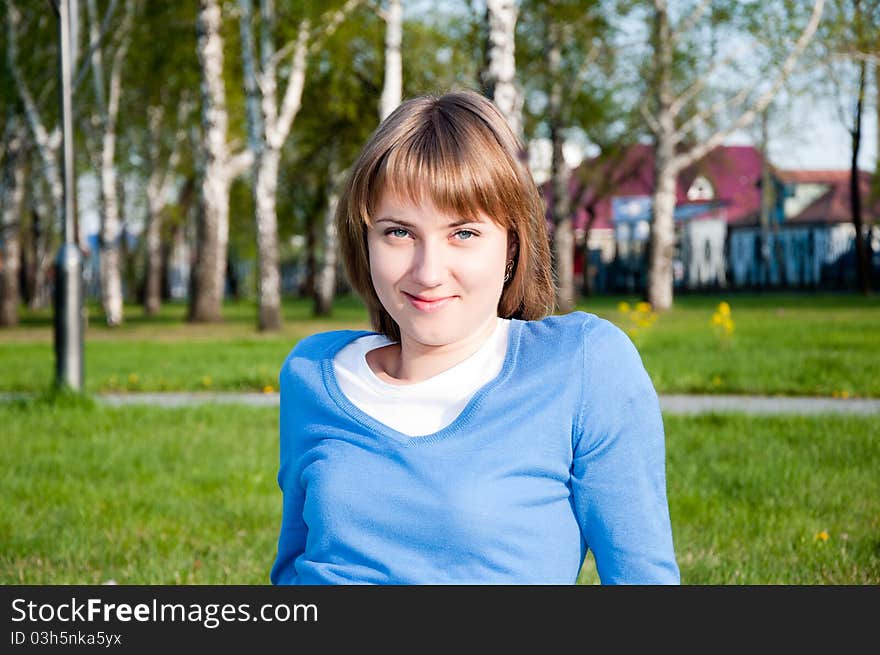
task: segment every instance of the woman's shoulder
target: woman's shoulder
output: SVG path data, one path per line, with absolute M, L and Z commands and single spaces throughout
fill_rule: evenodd
M 305 337 L 296 343 L 285 359 L 282 368 L 282 372 L 298 362 L 309 362 L 318 363 L 322 360 L 332 355 L 347 344 L 362 336 L 371 335 L 376 333 L 364 330 L 336 330 L 312 334 Z
M 585 341 L 590 344 L 597 342 L 630 342 L 626 333 L 610 321 L 594 314 L 582 311 L 574 311 L 566 314 L 552 315 L 539 320 L 524 321 L 524 330 L 535 337 L 541 339 L 552 339 L 557 342 L 560 340 Z
M 549 316 L 543 319 L 523 322 L 523 332 L 528 340 L 527 348 L 532 349 L 536 347 L 551 350 L 558 353 L 565 353 L 577 360 L 585 369 L 596 368 L 605 369 L 619 367 L 621 371 L 642 367 L 641 357 L 627 333 L 612 322 L 594 314 L 582 311 L 575 311 L 565 314 Z

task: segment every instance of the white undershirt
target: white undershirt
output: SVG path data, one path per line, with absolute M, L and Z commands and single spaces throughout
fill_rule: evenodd
M 366 361 L 366 352 L 394 343 L 383 335 L 369 335 L 356 339 L 338 352 L 333 361 L 335 375 L 342 391 L 358 408 L 382 423 L 409 436 L 427 435 L 439 431 L 453 422 L 477 391 L 501 372 L 506 355 L 510 321 L 499 317 L 491 335 L 475 353 L 456 365 L 423 381 L 406 385 L 390 384 L 377 377 Z

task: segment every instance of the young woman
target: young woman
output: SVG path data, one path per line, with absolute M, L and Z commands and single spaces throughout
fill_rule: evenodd
M 283 492 L 283 513 L 276 560 L 269 576 L 274 584 L 573 584 L 589 548 L 603 583 L 672 584 L 679 583 L 666 496 L 664 431 L 656 392 L 631 341 L 613 324 L 584 312 L 552 317 L 554 293 L 544 212 L 535 184 L 520 158 L 521 146 L 495 106 L 477 93 L 461 92 L 407 100 L 379 126 L 355 163 L 339 203 L 337 218 L 342 256 L 350 282 L 367 304 L 375 332 L 343 330 L 313 335 L 297 343 L 280 371 L 280 486 Z

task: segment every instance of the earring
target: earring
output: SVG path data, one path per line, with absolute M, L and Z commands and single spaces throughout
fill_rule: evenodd
M 505 270 L 504 283 L 508 282 L 511 276 L 514 264 L 513 260 L 508 260 Z

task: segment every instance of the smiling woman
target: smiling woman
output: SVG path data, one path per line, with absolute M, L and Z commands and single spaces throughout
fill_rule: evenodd
M 582 312 L 552 317 L 554 293 L 544 211 L 537 189 L 521 158 L 522 148 L 493 103 L 470 91 L 408 99 L 377 128 L 352 169 L 336 213 L 342 256 L 351 285 L 367 302 L 375 332 L 339 331 L 313 335 L 297 344 L 281 367 L 280 460 L 278 480 L 285 497 L 277 556 L 269 577 L 278 584 L 525 584 L 573 584 L 589 548 L 603 583 L 678 583 L 666 495 L 664 433 L 656 392 L 631 341 L 611 323 Z

